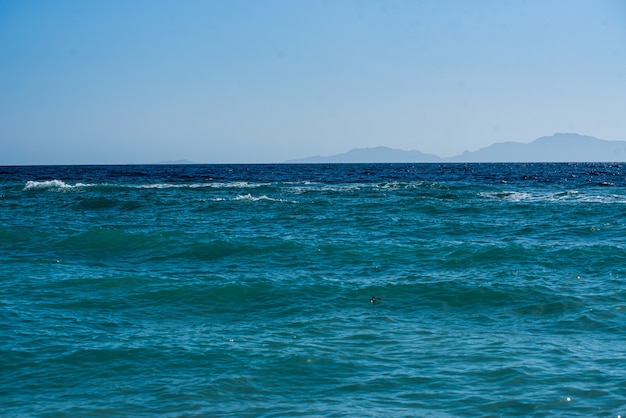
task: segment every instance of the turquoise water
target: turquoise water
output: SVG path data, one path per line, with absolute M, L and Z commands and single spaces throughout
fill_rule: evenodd
M 4 416 L 515 416 L 626 416 L 626 166 L 622 164 L 360 164 L 351 165 L 257 165 L 65 167 L 0 167 L 0 414 Z

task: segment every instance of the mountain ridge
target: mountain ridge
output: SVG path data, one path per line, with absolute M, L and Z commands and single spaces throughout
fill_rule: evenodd
M 516 142 L 512 141 L 498 142 L 475 151 L 466 151 L 459 155 L 447 158 L 443 158 L 433 154 L 427 154 L 417 150 L 408 151 L 381 146 L 370 148 L 355 148 L 347 152 L 328 156 L 314 156 L 300 159 L 288 160 L 287 163 L 406 163 L 413 162 L 417 163 L 428 162 L 626 162 L 626 141 L 611 141 L 574 133 L 556 133 L 552 135 L 540 137 L 529 143 Z

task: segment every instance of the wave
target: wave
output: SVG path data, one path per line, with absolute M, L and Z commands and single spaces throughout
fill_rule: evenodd
M 82 183 L 78 182 L 73 185 L 63 182 L 65 181 L 54 179 L 56 180 L 38 181 L 27 181 L 24 188 L 24 191 L 36 190 L 57 189 L 72 189 L 79 188 L 92 187 L 96 184 Z
M 250 201 L 254 202 L 263 201 L 277 202 L 288 203 L 296 203 L 298 202 L 284 199 L 278 199 L 269 197 L 265 195 L 264 195 L 257 197 L 253 196 L 250 194 L 246 194 L 244 195 L 239 195 L 232 199 L 232 200 L 239 201 Z
M 197 183 L 161 183 L 127 186 L 128 187 L 143 189 L 164 189 L 175 188 L 190 189 L 213 188 L 221 189 L 224 188 L 257 188 L 270 185 L 267 183 L 254 183 L 237 181 L 235 182 L 219 182 Z
M 407 182 L 395 181 L 377 182 L 370 183 L 366 182 L 344 183 L 332 183 L 332 184 L 316 182 L 285 182 L 280 184 L 288 186 L 296 192 L 302 193 L 309 192 L 354 192 L 363 190 L 384 191 L 409 190 L 414 190 L 418 189 L 431 190 L 449 189 L 450 185 L 442 183 L 423 181 L 411 181 Z
M 58 179 L 40 181 L 32 180 L 27 181 L 23 189 L 25 191 L 33 190 L 58 189 L 72 189 L 90 187 L 115 187 L 124 188 L 147 189 L 168 189 L 172 188 L 179 189 L 220 188 L 257 188 L 271 185 L 268 183 L 256 183 L 236 181 L 237 182 L 218 182 L 196 183 L 160 183 L 138 184 L 86 183 L 79 182 L 71 184 Z
M 544 201 L 549 202 L 572 202 L 595 203 L 626 203 L 626 196 L 615 194 L 592 194 L 582 193 L 577 190 L 571 190 L 560 192 L 529 192 L 507 191 L 485 192 L 480 192 L 479 195 L 482 198 L 500 200 L 504 200 L 514 202 L 540 202 Z
M 234 263 L 242 265 L 246 264 L 269 267 L 269 265 L 281 265 L 295 267 L 299 265 L 293 257 L 297 254 L 302 256 L 312 252 L 310 244 L 282 239 L 262 238 L 253 239 L 246 237 L 228 239 L 218 233 L 191 233 L 183 231 L 145 232 L 130 232 L 114 228 L 94 227 L 86 231 L 64 237 L 54 243 L 55 257 L 69 261 L 88 260 L 113 265 L 130 262 L 135 266 L 145 262 L 162 269 L 163 265 L 187 265 L 191 259 L 193 264 L 200 262 L 216 262 L 229 259 Z M 0 230 L 0 245 L 3 241 L 10 243 L 16 234 L 8 232 L 5 239 L 3 230 Z M 34 236 L 30 241 L 36 241 Z
M 53 191 L 58 190 L 69 190 L 91 188 L 157 190 L 179 189 L 183 190 L 202 189 L 257 189 L 266 188 L 296 195 L 308 193 L 328 193 L 351 194 L 363 191 L 367 192 L 382 193 L 397 191 L 405 191 L 411 194 L 419 190 L 436 192 L 441 191 L 454 193 L 450 185 L 432 182 L 419 181 L 407 182 L 401 182 L 397 181 L 368 183 L 359 182 L 353 183 L 336 183 L 332 184 L 308 181 L 266 182 L 235 181 L 199 182 L 175 182 L 133 183 L 117 183 L 105 182 L 93 183 L 81 182 L 71 183 L 58 179 L 50 180 L 30 180 L 23 186 L 23 191 L 45 190 Z M 248 194 L 240 194 L 238 200 L 282 200 L 270 198 L 266 195 L 256 198 Z

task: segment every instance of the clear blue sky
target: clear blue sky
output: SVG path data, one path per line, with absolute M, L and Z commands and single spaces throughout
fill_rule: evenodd
M 356 147 L 385 146 L 450 156 L 504 141 L 526 142 L 557 132 L 574 132 L 612 140 L 626 140 L 626 0 L 365 1 L 349 0 L 145 0 L 68 1 L 0 0 L 0 164 L 74 164 L 145 163 L 183 159 L 200 163 L 279 162 L 293 158 L 341 153 Z

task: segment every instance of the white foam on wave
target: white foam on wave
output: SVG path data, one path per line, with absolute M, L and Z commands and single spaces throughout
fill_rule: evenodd
M 158 189 L 181 188 L 189 188 L 193 189 L 210 188 L 252 188 L 261 187 L 265 184 L 261 183 L 235 182 L 230 183 L 193 183 L 189 184 L 173 183 L 161 183 L 138 185 L 134 187 L 144 189 Z
M 135 186 L 136 188 L 141 189 L 162 189 L 177 188 L 181 188 L 186 186 L 184 185 L 172 184 L 162 183 L 159 183 L 155 184 L 148 184 Z
M 530 193 L 524 192 L 508 191 L 504 191 L 500 192 L 483 192 L 479 193 L 480 196 L 485 198 L 506 200 L 509 201 L 518 202 L 524 200 L 531 200 L 534 196 Z
M 270 201 L 274 202 L 291 203 L 296 203 L 298 202 L 281 199 L 277 199 L 269 197 L 265 195 L 264 195 L 257 197 L 253 196 L 250 194 L 247 194 L 243 195 L 239 195 L 232 199 L 238 201 L 254 201 L 252 202 L 261 201 Z
M 244 201 L 255 202 L 264 201 L 286 203 L 298 203 L 297 201 L 284 199 L 278 199 L 269 197 L 265 195 L 258 197 L 253 196 L 250 194 L 246 194 L 244 195 L 238 195 L 233 198 L 217 197 L 204 200 L 207 201 L 219 202 L 232 201 Z
M 288 189 L 289 192 L 294 194 L 315 193 L 323 192 L 326 193 L 351 193 L 363 190 L 381 191 L 384 192 L 402 190 L 414 190 L 424 188 L 428 190 L 435 189 L 447 189 L 448 186 L 433 182 L 415 181 L 408 182 L 390 181 L 391 182 L 373 183 L 360 183 L 338 184 L 327 184 L 316 182 L 305 182 L 293 183 L 293 186 Z M 286 182 L 285 185 L 292 185 Z
M 397 182 L 390 182 L 379 184 L 374 186 L 374 188 L 378 189 L 387 190 L 398 190 L 402 188 L 407 188 L 407 185 L 396 181 Z
M 270 183 L 261 183 L 239 182 L 230 182 L 228 183 L 210 183 L 210 186 L 216 188 L 256 188 L 270 185 Z
M 626 203 L 626 196 L 616 195 L 615 193 L 610 195 L 589 195 L 581 196 L 580 201 L 590 203 L 618 203 L 622 204 Z
M 38 181 L 27 181 L 27 182 L 24 188 L 24 191 L 40 189 L 71 189 L 94 186 L 93 184 L 79 183 L 73 185 L 63 182 L 65 181 L 54 179 L 56 180 Z
M 532 202 L 548 201 L 555 202 L 574 202 L 597 203 L 626 203 L 626 196 L 619 195 L 615 194 L 599 195 L 594 194 L 590 195 L 574 190 L 552 193 L 528 192 L 507 191 L 495 192 L 482 192 L 478 194 L 484 198 L 504 200 L 515 202 L 527 201 Z
M 325 192 L 340 192 L 338 193 L 349 192 L 358 191 L 364 188 L 368 187 L 368 185 L 362 184 L 346 184 L 344 185 L 341 184 L 337 185 L 325 185 L 319 189 Z
M 390 181 L 392 182 L 387 182 L 373 185 L 372 187 L 376 189 L 390 190 L 413 189 L 419 189 L 423 188 L 430 189 L 435 189 L 442 188 L 440 184 L 432 182 L 420 181 L 400 182 L 402 181 Z

